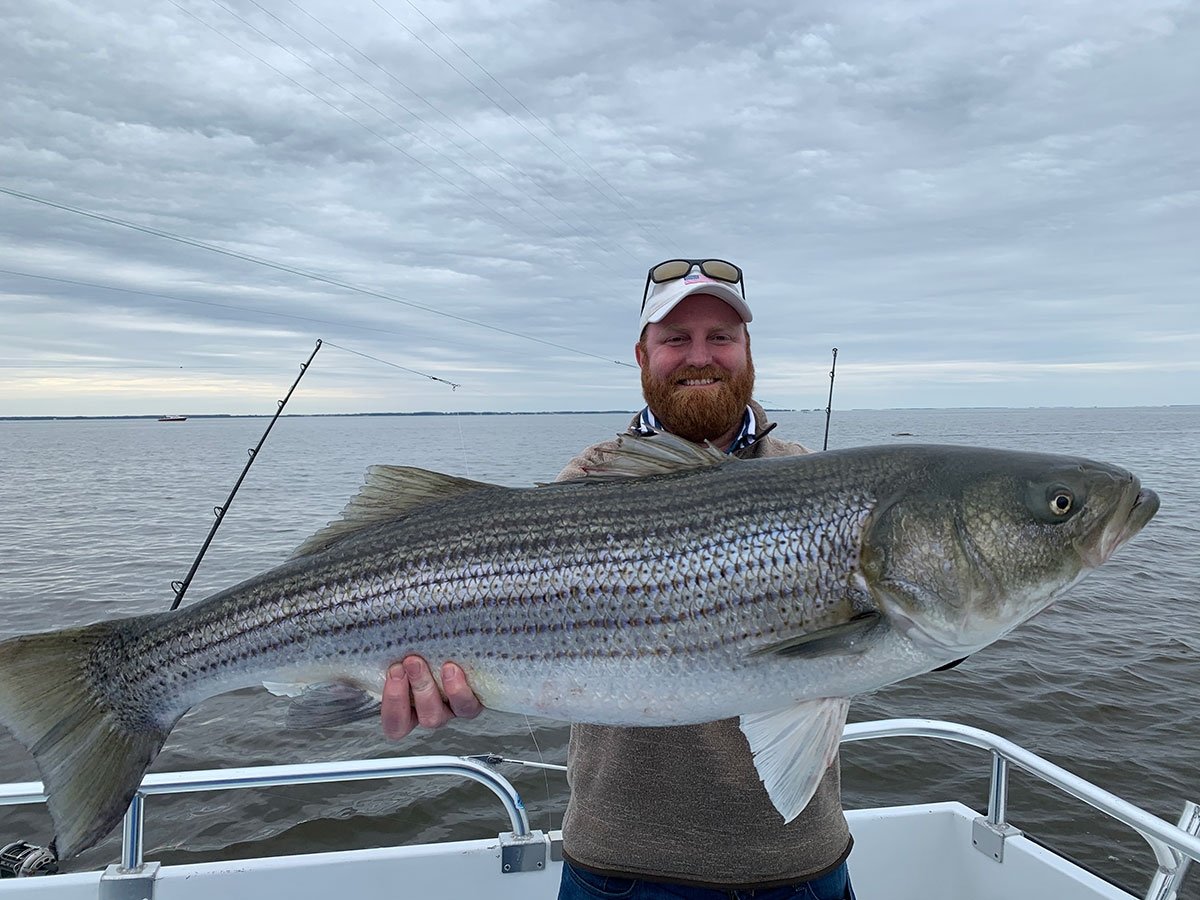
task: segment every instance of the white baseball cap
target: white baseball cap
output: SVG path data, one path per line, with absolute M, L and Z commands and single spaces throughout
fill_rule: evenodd
M 676 264 L 692 263 L 682 276 L 658 282 L 653 279 L 654 271 L 668 265 L 663 263 L 651 269 L 647 281 L 647 289 L 641 312 L 639 332 L 648 324 L 660 322 L 683 300 L 695 294 L 706 294 L 714 296 L 731 306 L 746 323 L 752 321 L 752 313 L 744 297 L 740 270 L 727 263 L 722 264 L 736 270 L 738 278 L 737 283 L 704 275 L 703 267 L 711 261 L 674 260 L 668 262 Z

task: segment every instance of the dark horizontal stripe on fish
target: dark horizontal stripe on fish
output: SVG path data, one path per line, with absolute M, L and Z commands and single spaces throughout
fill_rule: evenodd
M 423 631 L 418 637 L 420 642 L 453 642 L 469 637 L 489 637 L 532 636 L 580 631 L 611 632 L 622 629 L 653 627 L 702 621 L 745 606 L 779 604 L 784 600 L 779 593 L 769 592 L 752 596 L 723 599 L 696 609 L 682 609 L 673 615 L 601 617 L 572 621 L 495 625 L 467 625 L 456 628 Z M 304 632 L 283 635 L 281 639 L 231 651 L 224 657 L 212 653 L 214 648 L 236 643 L 246 634 L 210 643 L 204 656 L 210 658 L 188 662 L 200 654 L 179 654 L 158 665 L 148 661 L 141 669 L 148 677 L 162 667 L 178 668 L 179 676 L 186 679 L 190 669 L 198 674 L 206 674 L 330 635 L 344 635 L 377 628 L 386 621 L 373 621 L 326 626 L 319 634 Z M 633 647 L 623 650 L 594 647 L 569 650 L 558 648 L 544 653 L 512 652 L 501 654 L 501 658 L 520 660 L 637 657 L 685 654 L 709 650 L 754 638 L 773 636 L 779 632 L 773 625 L 763 629 L 719 636 L 713 639 L 680 643 L 677 636 L 670 646 L 652 647 Z M 402 638 L 381 643 L 365 644 L 336 653 L 334 657 L 369 656 L 402 647 Z M 414 619 L 433 614 L 437 610 L 426 607 L 401 611 L 390 620 Z M 487 607 L 483 601 L 464 601 L 459 611 Z M 781 627 L 802 627 L 802 622 L 781 622 Z M 498 658 L 494 650 L 482 654 L 486 658 Z
M 355 571 L 359 583 L 368 583 L 390 575 L 393 581 L 403 581 L 402 587 L 389 593 L 427 594 L 443 587 L 479 581 L 508 578 L 544 577 L 548 570 L 566 571 L 582 567 L 592 572 L 597 566 L 616 565 L 632 568 L 680 558 L 680 548 L 671 543 L 652 553 L 640 553 L 632 547 L 611 562 L 599 561 L 588 546 L 580 547 L 576 555 L 554 560 L 510 559 L 484 568 L 470 569 L 456 568 L 447 575 L 447 564 L 454 565 L 458 558 L 424 558 L 402 562 L 404 567 L 415 571 L 399 577 L 391 565 Z M 726 547 L 745 546 L 752 552 L 737 555 L 722 567 L 721 575 L 741 574 L 741 567 L 760 561 L 763 554 L 754 552 L 756 543 L 766 540 L 785 551 L 769 558 L 779 566 L 795 566 L 801 557 L 790 551 L 797 536 L 813 537 L 804 528 L 790 529 L 771 528 L 747 531 L 730 529 L 712 534 L 708 539 L 687 544 L 686 555 L 690 557 L 712 554 Z M 278 605 L 278 599 L 254 596 L 221 610 L 224 617 L 262 614 L 265 606 Z M 344 606 L 345 600 L 322 604 L 318 601 L 301 604 L 307 612 L 330 612 Z M 271 592 L 279 596 L 295 598 L 297 593 L 286 591 L 286 584 Z M 265 624 L 270 625 L 287 619 L 292 613 L 280 609 L 280 614 Z M 514 595 L 507 600 L 524 605 L 523 595 Z M 349 600 L 356 604 L 369 597 L 379 597 L 376 593 Z M 637 543 L 645 544 L 645 532 L 636 532 Z M 426 577 L 413 577 L 424 570 L 437 573 Z M 801 541 L 800 546 L 810 550 L 814 545 L 809 541 Z M 711 578 L 708 569 L 700 568 L 696 572 Z M 613 548 L 605 546 L 602 554 L 613 554 Z M 812 563 L 819 559 L 819 554 L 808 554 Z M 837 534 L 832 530 L 826 537 Z
M 231 649 L 221 668 L 241 663 L 273 648 L 292 646 L 304 639 L 297 634 L 285 641 L 261 642 L 251 648 L 240 648 L 250 634 L 291 629 L 297 622 L 296 606 L 302 608 L 305 620 L 336 620 L 338 613 L 361 611 L 356 620 L 334 630 L 334 624 L 323 625 L 315 635 L 373 628 L 391 622 L 491 608 L 544 606 L 558 609 L 582 597 L 676 594 L 705 589 L 710 584 L 742 574 L 743 569 L 767 556 L 770 566 L 796 566 L 800 555 L 786 551 L 779 554 L 745 553 L 714 570 L 700 565 L 675 572 L 670 579 L 648 583 L 616 584 L 602 587 L 594 582 L 570 585 L 566 593 L 518 594 L 475 598 L 455 596 L 438 605 L 397 605 L 390 600 L 399 592 L 394 588 L 326 602 L 298 602 L 295 593 L 290 594 L 291 604 L 282 604 L 276 599 L 257 598 L 257 605 L 242 604 L 242 611 L 252 614 L 249 628 L 231 631 L 226 638 L 212 637 L 190 648 L 177 646 L 179 635 L 167 633 L 159 642 L 144 634 L 139 644 L 147 673 L 188 663 L 199 655 L 210 656 L 215 649 Z M 462 595 L 457 586 L 488 579 L 478 571 L 463 570 L 446 576 L 443 569 L 442 578 L 406 581 L 400 592 L 422 594 L 440 591 Z M 487 570 L 491 578 L 546 581 L 544 568 L 509 567 L 499 571 L 494 567 Z M 775 529 L 739 536 L 740 543 L 770 541 L 773 546 L 790 548 L 785 536 Z M 615 564 L 623 569 L 661 563 L 664 554 L 643 554 L 620 558 Z M 712 554 L 733 543 L 721 534 L 694 546 L 696 555 Z M 729 607 L 722 600 L 698 610 L 700 616 L 717 614 Z M 367 583 L 387 580 L 374 574 L 362 579 Z M 749 601 L 735 598 L 732 603 L 738 607 Z M 196 668 L 207 672 L 214 666 L 202 665 Z M 777 599 L 764 596 L 749 602 Z M 287 597 L 286 586 L 278 595 Z

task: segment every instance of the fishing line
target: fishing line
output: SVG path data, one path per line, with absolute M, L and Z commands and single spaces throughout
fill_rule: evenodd
M 173 0 L 168 0 L 179 10 L 225 39 L 293 85 L 383 142 L 455 190 L 461 193 L 512 227 L 522 231 L 521 226 L 473 193 L 459 185 L 382 134 L 354 117 L 329 100 L 319 95 L 213 25 Z M 322 73 L 227 8 L 222 7 L 260 35 L 278 46 L 339 87 L 335 81 Z M 348 89 L 341 88 L 361 103 L 399 127 L 405 127 Z
M 315 49 L 344 70 L 427 127 L 458 150 L 520 192 L 522 197 L 532 201 L 557 218 L 567 227 L 568 231 L 560 237 L 581 233 L 582 229 L 545 204 L 510 177 L 481 159 L 433 126 L 414 111 L 364 77 L 314 41 L 254 0 L 249 0 L 255 7 Z M 341 83 L 320 71 L 287 47 L 265 34 L 218 0 L 213 0 L 217 5 L 306 66 L 355 98 L 406 133 L 411 137 L 504 200 L 520 208 L 519 204 L 455 160 L 445 151 L 427 142 L 419 135 L 365 100 Z M 372 60 L 314 16 L 292 2 L 293 6 L 361 56 L 374 64 Z M 598 237 L 589 237 L 605 254 L 613 252 Z M 530 213 L 543 227 L 549 228 L 551 224 Z M 420 96 L 412 88 L 402 82 L 398 82 L 413 94 Z M 589 225 L 589 229 L 602 236 L 602 232 L 594 225 Z M 425 98 L 420 97 L 427 105 L 431 105 Z M 528 175 L 522 171 L 523 176 L 530 180 Z
M 461 385 L 436 376 L 421 372 L 357 351 L 326 341 L 327 345 L 410 373 L 449 385 L 453 391 L 458 389 Z M 453 412 L 458 429 L 463 462 L 467 477 L 474 477 L 471 468 L 470 461 L 465 440 L 465 434 L 462 424 L 460 412 Z
M 214 522 L 184 580 L 172 582 L 172 589 L 176 592 L 170 610 L 177 609 L 233 500 L 271 431 L 316 355 L 324 344 L 414 374 L 449 385 L 456 390 L 460 385 L 439 377 L 408 368 L 358 351 L 318 339 L 312 352 L 306 361 L 300 365 L 300 371 L 284 398 L 277 402 L 277 408 L 256 446 L 248 450 L 248 460 L 223 505 L 214 507 Z
M 443 378 L 416 370 L 358 351 L 328 341 L 324 341 L 326 345 L 397 369 L 448 385 L 454 390 L 462 385 Z
M 548 831 L 553 830 L 553 814 L 548 774 L 549 769 L 546 766 L 544 755 L 541 749 L 534 730 L 528 715 L 524 715 L 523 717 L 538 756 L 543 775 L 546 793 Z
M 532 119 L 544 128 L 560 142 L 573 156 L 581 162 L 622 200 L 633 215 L 629 216 L 629 221 L 644 232 L 652 241 L 660 240 L 673 246 L 678 250 L 678 246 L 670 239 L 652 221 L 651 226 L 657 234 L 657 238 L 649 233 L 645 225 L 632 216 L 639 213 L 632 201 L 628 198 L 583 157 L 553 128 L 533 111 L 451 36 L 410 0 L 405 1 L 440 34 L 523 109 Z M 602 192 L 597 191 L 603 198 L 616 206 L 619 211 L 621 207 Z M 511 118 L 513 114 L 506 112 Z
M 471 469 L 471 462 L 469 457 L 465 440 L 465 432 L 462 425 L 461 411 L 457 411 L 453 413 L 458 429 L 460 440 L 460 449 L 462 454 L 462 458 L 467 477 L 475 478 Z
M 440 310 L 399 296 L 355 285 L 327 276 L 271 260 L 224 248 L 158 228 L 142 225 L 115 217 L 82 209 L 16 190 L 0 186 L 0 193 L 92 219 L 112 224 L 171 241 L 266 267 L 364 295 L 373 297 L 503 334 L 628 368 L 638 368 L 633 364 L 594 353 Z

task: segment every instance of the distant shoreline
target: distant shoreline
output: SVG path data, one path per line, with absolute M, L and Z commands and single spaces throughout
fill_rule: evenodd
M 436 411 L 285 414 L 287 418 L 364 417 L 442 417 L 465 416 L 550 416 L 573 415 L 633 415 L 637 410 L 627 409 L 601 410 L 501 411 L 470 411 L 454 412 Z M 1169 404 L 1161 406 L 1144 406 L 1110 407 L 1092 406 L 1082 407 L 1060 406 L 1034 407 L 923 407 L 861 408 L 834 410 L 834 413 L 896 411 L 914 412 L 923 411 L 1007 411 L 1029 409 L 1199 409 L 1200 404 Z M 128 414 L 124 415 L 64 415 L 24 416 L 0 415 L 0 421 L 58 421 L 159 420 L 162 414 Z M 255 413 L 251 414 L 181 414 L 187 419 L 255 419 L 270 418 L 268 414 Z M 825 413 L 825 408 L 800 409 L 768 407 L 766 411 L 772 413 Z
M 297 414 L 284 414 L 286 418 L 331 417 L 456 416 L 508 416 L 617 414 L 632 415 L 636 410 L 556 410 L 552 411 L 525 411 L 507 412 L 485 411 L 446 412 L 440 411 L 327 413 Z M 69 421 L 92 420 L 158 420 L 163 417 L 159 414 L 129 414 L 125 415 L 90 415 L 0 416 L 0 421 Z M 224 419 L 271 418 L 268 414 L 255 413 L 251 414 L 183 414 L 185 419 Z M 792 412 L 796 410 L 768 410 L 775 412 Z

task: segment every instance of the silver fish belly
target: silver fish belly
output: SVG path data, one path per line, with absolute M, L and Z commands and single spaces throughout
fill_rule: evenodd
M 33 753 L 44 776 L 61 855 L 76 854 L 110 831 L 175 722 L 199 700 L 263 681 L 295 697 L 292 719 L 303 724 L 332 724 L 372 715 L 387 665 L 409 654 L 460 663 L 484 705 L 496 709 L 606 725 L 670 725 L 740 716 L 764 784 L 785 820 L 800 813 L 836 748 L 849 696 L 934 668 L 990 642 L 1039 609 L 1149 520 L 1158 500 L 1123 469 L 1066 458 L 966 448 L 910 447 L 874 448 L 744 462 L 662 435 L 630 440 L 625 466 L 582 482 L 515 490 L 412 469 L 377 466 L 342 516 L 280 566 L 177 612 L 137 617 L 0 643 L 0 719 Z

